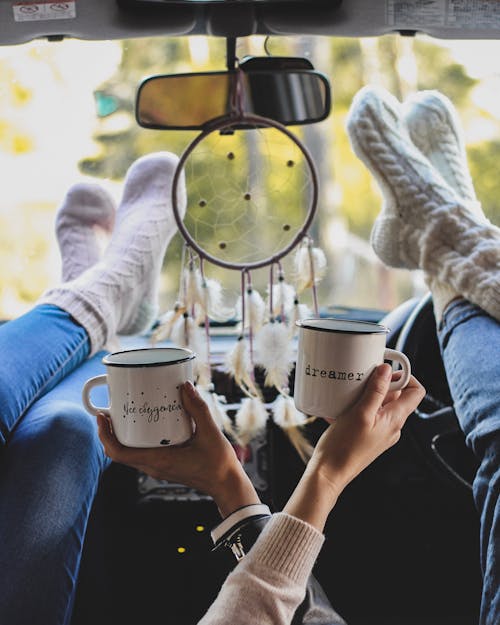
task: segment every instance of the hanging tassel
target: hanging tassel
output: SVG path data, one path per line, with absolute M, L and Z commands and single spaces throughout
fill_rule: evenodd
M 295 297 L 295 288 L 286 282 L 282 272 L 280 272 L 277 283 L 271 286 L 272 292 L 272 299 L 270 296 L 270 303 L 272 300 L 272 307 L 269 305 L 271 315 L 275 317 L 280 317 L 282 320 L 290 314 L 292 310 Z
M 203 331 L 185 311 L 180 319 L 178 319 L 174 325 L 171 332 L 171 339 L 173 343 L 181 347 L 187 348 L 194 352 L 197 356 L 194 362 L 194 371 L 199 385 L 208 385 L 211 381 L 211 376 L 207 346 Z
M 261 395 L 253 379 L 253 369 L 250 356 L 248 341 L 242 336 L 240 336 L 232 349 L 227 354 L 225 362 L 227 372 L 233 377 L 237 385 L 246 390 L 256 397 Z
M 236 440 L 237 436 L 232 422 L 226 411 L 225 404 L 227 403 L 225 397 L 216 393 L 215 392 L 213 384 L 209 384 L 206 388 L 198 387 L 197 389 L 200 395 L 207 405 L 213 419 L 220 429 Z
M 158 325 L 153 332 L 151 336 L 151 343 L 154 345 L 160 341 L 169 339 L 171 335 L 173 327 L 185 311 L 185 307 L 177 301 L 173 309 L 168 311 L 161 316 L 159 320 Z
M 202 288 L 202 278 L 200 270 L 195 265 L 192 259 L 184 270 L 184 278 L 183 282 L 185 286 L 185 305 L 188 310 L 192 310 L 195 306 L 200 304 L 204 300 L 204 296 Z
M 296 334 L 297 330 L 296 322 L 305 319 L 310 318 L 314 315 L 308 306 L 299 302 L 297 296 L 294 301 L 294 305 L 289 322 L 289 334 L 291 338 Z
M 265 382 L 265 386 L 274 386 L 279 389 L 283 389 L 288 387 L 288 380 L 293 361 L 293 349 L 289 334 L 289 330 L 286 325 L 275 321 L 271 321 L 263 326 L 256 338 L 256 362 L 264 368 L 266 373 Z
M 234 317 L 235 312 L 234 310 L 223 305 L 223 292 L 222 285 L 216 279 L 208 279 L 203 277 L 201 284 L 201 300 L 197 302 L 201 311 L 202 315 L 206 315 L 215 321 L 224 322 Z
M 250 287 L 246 290 L 245 303 L 246 308 L 245 325 L 245 329 L 249 329 L 254 333 L 258 332 L 264 323 L 266 309 L 266 305 L 262 297 L 258 291 L 252 287 Z M 241 295 L 237 300 L 236 309 L 236 313 L 237 317 L 242 318 L 242 307 L 243 299 Z
M 207 279 L 199 268 L 195 266 L 194 261 L 190 261 L 189 266 L 184 270 L 185 274 L 183 282 L 185 286 L 185 293 L 186 309 L 194 311 L 194 315 L 196 323 L 201 323 L 206 315 L 211 318 L 217 321 L 224 322 L 234 316 L 234 310 L 223 305 L 223 291 L 221 283 L 214 279 Z
M 307 463 L 313 452 L 313 447 L 300 429 L 308 422 L 308 418 L 302 412 L 298 411 L 292 398 L 288 396 L 279 395 L 272 405 L 274 423 L 282 428 L 304 463 Z
M 251 398 L 244 398 L 241 402 L 240 407 L 235 416 L 236 434 L 238 444 L 244 447 L 256 436 L 265 429 L 268 417 L 268 413 L 261 399 L 256 396 Z
M 320 282 L 326 273 L 327 263 L 326 257 L 323 251 L 318 247 L 313 247 L 311 238 L 299 246 L 295 255 L 294 261 L 295 271 L 295 278 L 298 294 L 306 289 L 311 288 Z

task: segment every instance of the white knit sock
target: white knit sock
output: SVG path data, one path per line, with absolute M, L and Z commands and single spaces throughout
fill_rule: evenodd
M 468 166 L 463 133 L 458 115 L 451 101 L 444 95 L 436 90 L 418 92 L 406 99 L 403 105 L 403 116 L 410 138 L 415 145 L 427 158 L 457 195 L 466 203 L 471 211 L 479 218 L 483 219 L 484 215 L 477 199 Z
M 471 212 L 480 220 L 486 220 L 480 204 L 477 199 L 468 166 L 463 133 L 458 115 L 451 101 L 437 90 L 417 92 L 406 99 L 403 105 L 403 116 L 409 136 L 414 144 L 428 159 Z M 427 276 L 426 281 L 432 293 L 436 319 L 439 323 L 446 306 L 459 295 L 453 287 Z
M 450 289 L 449 294 L 459 294 L 480 306 L 496 318 L 500 318 L 500 230 L 486 221 L 477 219 L 410 140 L 403 125 L 400 103 L 384 90 L 369 87 L 361 90 L 353 100 L 347 127 L 354 150 L 379 182 L 384 198 L 384 206 L 373 227 L 371 240 L 375 251 L 382 261 L 391 266 L 423 269 L 429 282 L 437 281 Z
M 101 253 L 98 238 L 98 229 L 109 235 L 113 228 L 115 217 L 115 206 L 112 197 L 99 185 L 91 183 L 78 183 L 70 188 L 57 212 L 55 229 L 60 251 L 62 263 L 62 281 L 66 282 L 76 278 L 99 260 Z
M 177 230 L 171 203 L 171 184 L 179 158 L 163 151 L 140 158 L 129 169 L 126 176 L 123 195 L 116 217 L 116 223 L 111 240 L 102 260 L 74 280 L 49 291 L 42 298 L 40 303 L 51 303 L 67 311 L 87 330 L 91 343 L 91 353 L 98 351 L 108 339 L 117 333 L 133 334 L 146 330 L 155 319 L 157 312 L 157 283 L 167 245 Z M 181 197 L 183 215 L 185 208 L 185 194 L 183 190 Z M 184 182 L 182 178 L 181 185 L 184 191 Z

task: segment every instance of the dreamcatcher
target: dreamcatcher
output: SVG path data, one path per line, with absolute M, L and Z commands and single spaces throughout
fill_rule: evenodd
M 232 114 L 213 120 L 192 142 L 183 153 L 173 178 L 172 201 L 175 218 L 185 242 L 177 304 L 162 317 L 153 337 L 154 341 L 167 338 L 198 353 L 197 385 L 219 425 L 240 445 L 244 446 L 265 428 L 270 410 L 275 423 L 284 430 L 305 461 L 313 450 L 301 430 L 308 418 L 297 410 L 289 393 L 288 381 L 293 362 L 292 340 L 297 319 L 318 315 L 317 285 L 326 269 L 325 255 L 315 245 L 308 232 L 315 214 L 318 196 L 318 179 L 311 156 L 301 141 L 284 126 L 273 120 L 245 113 L 239 99 L 239 81 L 236 73 L 233 96 L 234 105 Z M 239 319 L 239 338 L 224 359 L 227 370 L 244 395 L 233 422 L 226 413 L 223 397 L 216 395 L 211 377 L 209 319 L 223 321 L 235 316 Z M 224 305 L 220 281 L 207 277 L 205 270 L 208 264 L 238 273 L 240 294 L 233 310 Z M 264 370 L 264 386 L 276 388 L 277 397 L 269 407 L 264 403 L 263 390 L 254 378 L 256 365 Z M 263 297 L 253 285 L 253 273 L 265 269 L 269 272 L 268 289 Z M 187 210 L 183 221 L 178 210 L 184 179 L 187 192 Z M 300 301 L 307 288 L 312 290 L 313 311 Z M 291 281 L 286 280 L 284 261 L 292 256 Z

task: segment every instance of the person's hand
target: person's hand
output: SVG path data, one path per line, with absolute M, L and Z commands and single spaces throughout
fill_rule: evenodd
M 389 391 L 389 385 L 393 376 L 389 365 L 384 364 L 377 367 L 371 375 L 359 400 L 349 409 L 339 416 L 325 431 L 320 438 L 299 485 L 285 508 L 286 511 L 321 528 L 344 487 L 376 458 L 396 443 L 400 437 L 401 430 L 407 418 L 416 408 L 425 395 L 425 388 L 412 376 L 407 386 L 400 391 Z
M 223 518 L 241 506 L 259 502 L 259 498 L 238 459 L 233 448 L 214 421 L 207 406 L 192 384 L 188 382 L 181 387 L 181 400 L 186 413 L 194 420 L 196 429 L 192 438 L 184 445 L 175 447 L 142 449 L 122 446 L 112 432 L 111 424 L 103 414 L 98 416 L 99 436 L 107 454 L 113 461 L 133 467 L 155 478 L 181 483 L 209 494 L 216 501 Z
M 396 443 L 400 437 L 401 430 L 409 415 L 414 411 L 425 395 L 425 388 L 412 376 L 407 386 L 400 391 L 393 392 L 389 391 L 389 385 L 393 376 L 389 365 L 384 364 L 375 369 L 369 379 L 361 397 L 352 407 L 338 417 L 334 423 L 324 432 L 315 448 L 308 470 L 317 471 L 336 492 L 342 489 L 376 458 Z

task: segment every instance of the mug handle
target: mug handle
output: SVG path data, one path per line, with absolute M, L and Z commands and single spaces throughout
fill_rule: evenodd
M 107 375 L 103 374 L 89 379 L 85 383 L 82 390 L 82 400 L 85 407 L 90 414 L 97 416 L 98 412 L 102 412 L 109 416 L 110 414 L 109 407 L 98 407 L 93 404 L 90 399 L 90 392 L 94 387 L 107 384 Z
M 384 352 L 384 360 L 391 360 L 399 362 L 402 368 L 402 374 L 399 380 L 396 380 L 390 383 L 389 390 L 391 391 L 403 389 L 408 383 L 411 375 L 411 365 L 406 355 L 401 352 L 388 348 L 386 348 Z

